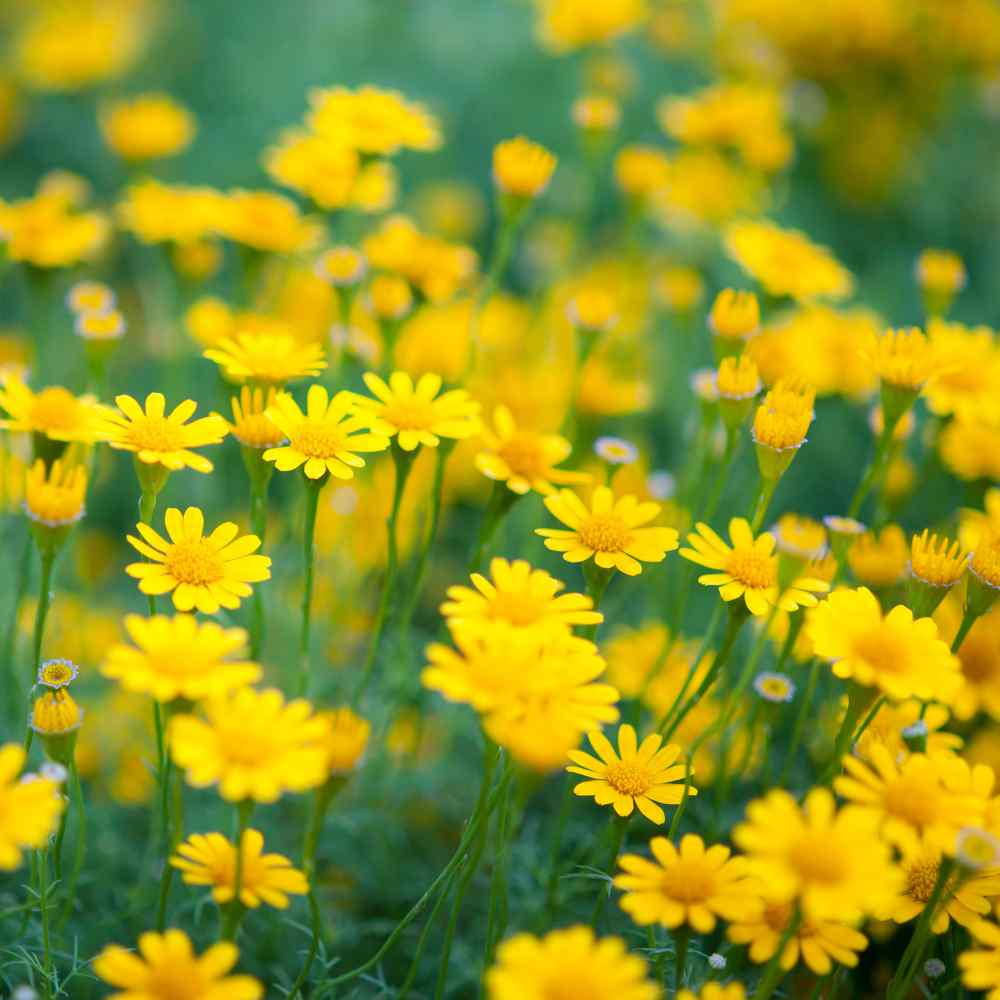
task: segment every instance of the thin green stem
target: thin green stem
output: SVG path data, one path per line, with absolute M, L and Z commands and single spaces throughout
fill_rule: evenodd
M 545 912 L 549 918 L 550 922 L 555 913 L 557 905 L 557 894 L 560 871 L 560 854 L 566 824 L 574 796 L 573 787 L 575 779 L 571 776 L 563 775 L 564 790 L 551 842 L 550 850 L 549 873 L 546 881 L 545 904 Z
M 615 862 L 619 855 L 624 844 L 628 825 L 631 816 L 623 817 L 615 814 L 611 820 L 613 828 L 611 848 L 603 869 L 613 878 Z M 590 917 L 590 925 L 596 932 L 608 899 L 610 895 L 611 883 L 604 884 L 603 879 Z
M 264 589 L 260 586 L 254 586 L 252 596 L 252 614 L 250 636 L 250 657 L 255 661 L 259 659 L 265 636 Z M 266 484 L 261 488 L 252 482 L 250 496 L 250 516 L 252 532 L 260 539 L 262 547 L 265 538 L 267 515 L 267 489 Z
M 73 865 L 66 891 L 66 897 L 58 926 L 63 926 L 72 913 L 78 881 L 84 864 L 86 852 L 86 806 L 79 774 L 75 759 L 70 764 L 70 774 L 72 801 L 76 812 L 77 823 Z
M 683 926 L 674 932 L 675 947 L 674 964 L 674 993 L 678 993 L 683 985 L 688 950 L 691 934 L 689 927 Z
M 233 897 L 227 909 L 220 939 L 230 941 L 234 940 L 246 908 L 241 900 L 244 860 L 244 843 L 246 831 L 254 808 L 254 800 L 244 799 L 236 805 L 235 863 Z
M 38 602 L 36 610 L 33 634 L 33 664 L 32 673 L 29 683 L 29 688 L 34 685 L 41 663 L 44 634 L 51 598 L 52 573 L 55 560 L 55 551 L 42 551 L 40 555 L 41 571 Z
M 779 480 L 762 478 L 758 491 L 754 510 L 751 520 L 751 529 L 755 535 L 762 524 L 768 510 Z
M 298 697 L 308 696 L 310 683 L 311 620 L 312 608 L 315 551 L 313 543 L 319 496 L 325 480 L 310 480 L 306 479 L 306 504 L 303 537 L 304 586 L 302 605 L 299 651 L 299 672 L 297 688 Z
M 507 889 L 506 858 L 509 846 L 510 827 L 511 789 L 512 768 L 508 765 L 505 769 L 501 783 L 503 787 L 496 823 L 495 840 L 495 854 L 487 915 L 487 930 L 483 961 L 484 971 L 492 962 L 496 944 L 502 937 L 505 931 L 507 919 Z
M 820 673 L 821 665 L 819 660 L 813 659 L 810 667 L 806 686 L 794 724 L 792 738 L 777 783 L 778 787 L 783 787 L 787 780 L 791 768 L 795 760 L 804 735 Z
M 46 998 L 52 996 L 52 983 L 55 976 L 51 950 L 51 934 L 48 899 L 49 895 L 48 870 L 48 849 L 37 850 L 38 904 L 42 929 L 43 951 L 43 971 L 44 979 L 43 986 Z
M 480 527 L 475 551 L 469 565 L 469 573 L 477 572 L 481 569 L 487 549 L 495 536 L 499 526 L 520 496 L 511 490 L 502 482 L 495 482 Z
M 408 973 L 399 991 L 397 1000 L 405 1000 L 409 993 L 418 972 L 420 963 L 436 919 L 440 911 L 449 898 L 453 884 L 457 876 L 457 872 L 452 872 L 442 887 L 437 899 L 429 914 L 417 943 Z
M 24 538 L 15 579 L 15 585 L 12 595 L 2 653 L 8 677 L 9 689 L 6 701 L 10 714 L 11 721 L 17 718 L 23 690 L 17 668 L 17 649 L 18 613 L 27 588 L 31 564 L 32 540 L 29 536 Z M 34 682 L 35 678 L 31 677 L 29 688 Z
M 973 611 L 967 609 L 964 614 L 958 630 L 951 644 L 951 653 L 957 653 L 979 616 Z

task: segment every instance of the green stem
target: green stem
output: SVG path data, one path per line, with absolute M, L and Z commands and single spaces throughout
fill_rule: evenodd
M 220 939 L 230 941 L 234 940 L 245 910 L 241 899 L 244 856 L 243 845 L 248 824 L 254 808 L 254 800 L 245 798 L 236 806 L 237 816 L 235 843 L 235 863 L 233 897 L 228 907 Z
M 505 769 L 501 783 L 504 790 L 501 796 L 495 834 L 495 856 L 490 888 L 487 922 L 487 931 L 483 962 L 484 971 L 491 966 L 496 945 L 505 932 L 507 920 L 507 891 L 506 858 L 509 846 L 510 828 L 514 825 L 509 822 L 510 810 L 512 768 L 508 765 Z
M 798 714 L 794 725 L 792 737 L 777 783 L 778 787 L 784 787 L 792 765 L 796 758 L 804 733 L 818 682 L 821 666 L 820 661 L 814 659 L 810 666 L 806 688 L 803 694 Z
M 405 1000 L 409 993 L 418 972 L 420 963 L 436 919 L 440 911 L 448 900 L 457 872 L 452 872 L 444 884 L 434 905 L 431 910 L 417 943 L 408 973 L 399 991 L 397 1000 Z
M 866 497 L 878 479 L 888 454 L 893 428 L 886 425 L 876 443 L 875 451 L 855 492 L 848 510 L 848 517 L 856 518 Z
M 46 998 L 52 997 L 52 983 L 55 975 L 51 951 L 51 933 L 48 900 L 49 891 L 48 874 L 48 851 L 44 849 L 36 852 L 38 863 L 37 867 L 38 883 L 38 904 L 41 921 L 43 945 L 43 971 L 44 979 L 43 986 Z
M 304 581 L 299 650 L 299 675 L 297 689 L 298 696 L 303 697 L 308 696 L 310 680 L 310 656 L 311 622 L 315 552 L 313 543 L 319 496 L 326 479 L 312 480 L 306 479 L 306 505 L 303 538 Z
M 263 587 L 254 586 L 252 596 L 252 608 L 250 654 L 253 661 L 259 660 L 265 635 L 265 617 Z M 267 515 L 267 492 L 266 483 L 263 489 L 252 483 L 250 497 L 250 515 L 252 532 L 260 539 L 262 547 L 265 538 Z
M 709 522 L 715 512 L 722 497 L 741 439 L 740 434 L 738 430 L 728 430 L 725 447 L 719 468 L 711 491 L 699 516 L 701 521 Z
M 503 482 L 495 482 L 480 527 L 475 551 L 469 565 L 469 573 L 476 572 L 481 569 L 487 549 L 495 536 L 501 523 L 521 495 L 511 491 Z
M 157 916 L 157 930 L 163 932 L 166 920 L 166 912 L 173 875 L 173 869 L 170 863 L 171 840 L 170 831 L 170 798 L 169 791 L 171 760 L 166 751 L 162 708 L 158 701 L 153 702 L 154 727 L 157 749 L 157 787 L 158 791 L 161 835 L 160 839 L 163 846 L 163 862 L 158 893 Z
M 631 815 L 623 817 L 615 814 L 612 819 L 612 844 L 604 869 L 613 879 L 615 862 L 619 855 L 624 843 L 628 825 Z M 606 887 L 602 881 L 589 922 L 596 932 L 611 890 L 611 882 L 609 881 Z
M 546 882 L 545 905 L 544 909 L 550 923 L 555 914 L 557 903 L 557 894 L 560 871 L 560 855 L 564 831 L 574 796 L 573 789 L 575 780 L 572 776 L 564 775 L 564 790 L 551 842 L 550 852 L 549 873 Z
M 584 573 L 588 594 L 591 598 L 593 603 L 593 610 L 598 611 L 605 592 L 615 572 L 614 568 L 604 569 L 589 561 L 584 564 Z M 596 639 L 599 623 L 595 623 L 581 628 L 581 634 L 592 641 Z
M 979 615 L 973 611 L 967 609 L 964 614 L 958 630 L 951 644 L 951 652 L 954 654 L 958 652 L 972 627 L 978 619 Z
M 139 517 L 141 522 L 151 526 L 157 503 L 158 494 L 146 492 L 142 492 L 140 497 L 139 506 Z
M 398 562 L 398 518 L 406 485 L 416 452 L 402 451 L 394 437 L 391 451 L 395 466 L 395 480 L 392 504 L 387 521 L 387 549 L 386 570 L 374 626 L 365 662 L 357 684 L 350 700 L 352 705 L 357 705 L 369 682 L 375 666 L 393 592 Z
M 58 925 L 63 926 L 71 914 L 75 899 L 76 889 L 85 859 L 86 851 L 86 807 L 82 787 L 76 762 L 72 760 L 70 767 L 70 772 L 72 799 L 77 815 L 77 826 L 73 866 L 67 888 L 65 903 Z
M 765 517 L 779 480 L 762 478 L 759 487 L 755 506 L 751 521 L 751 529 L 755 535 L 760 527 Z
M 35 684 L 42 659 L 42 651 L 45 627 L 51 599 L 51 585 L 53 568 L 55 560 L 55 551 L 43 551 L 40 553 L 41 569 L 38 603 L 36 609 L 33 637 L 33 666 L 32 675 L 29 682 L 29 688 Z
M 16 720 L 22 692 L 16 664 L 17 652 L 18 614 L 28 584 L 33 543 L 30 537 L 25 537 L 18 563 L 15 586 L 8 618 L 2 653 L 9 684 L 7 703 L 11 721 Z M 29 687 L 34 684 L 36 678 L 32 677 Z
M 691 935 L 690 928 L 683 926 L 674 932 L 675 945 L 674 968 L 674 993 L 678 993 L 683 985 L 687 954 Z
M 866 706 L 868 695 L 859 687 L 852 685 L 849 695 L 848 706 L 836 738 L 832 758 L 819 784 L 826 784 L 830 782 L 840 769 L 842 759 L 850 750 L 852 739 L 862 712 Z

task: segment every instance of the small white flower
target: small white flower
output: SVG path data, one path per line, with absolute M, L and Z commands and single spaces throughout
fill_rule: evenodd
M 924 964 L 924 973 L 928 978 L 933 979 L 939 978 L 946 970 L 946 966 L 940 959 L 934 958 L 930 958 Z
M 761 697 L 768 701 L 776 703 L 786 703 L 793 700 L 795 693 L 795 684 L 787 675 L 779 673 L 765 671 L 758 674 L 753 683 L 754 688 Z
M 25 984 L 19 986 L 14 989 L 10 996 L 10 1000 L 38 1000 L 38 993 L 29 985 Z
M 58 784 L 64 784 L 68 777 L 68 769 L 59 763 L 49 761 L 42 764 L 40 771 L 41 777 Z
M 639 450 L 635 445 L 625 439 L 609 436 L 602 436 L 595 441 L 594 450 L 597 455 L 609 464 L 622 465 L 630 465 L 639 459 Z
M 956 844 L 956 858 L 961 865 L 968 869 L 975 871 L 1000 867 L 1000 840 L 981 828 L 975 827 L 964 827 L 959 832 Z
M 724 955 L 717 952 L 714 952 L 708 956 L 708 964 L 713 970 L 720 971 L 725 969 L 727 965 L 727 961 Z
M 929 732 L 927 724 L 923 719 L 918 719 L 913 723 L 904 728 L 901 735 L 907 740 L 919 740 L 927 737 Z
M 650 494 L 657 500 L 668 500 L 676 494 L 676 480 L 673 474 L 665 470 L 654 470 L 647 479 L 647 488 Z

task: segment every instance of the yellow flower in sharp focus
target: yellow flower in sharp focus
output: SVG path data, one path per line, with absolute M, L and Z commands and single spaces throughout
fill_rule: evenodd
M 679 763 L 681 748 L 673 743 L 661 747 L 662 737 L 656 733 L 649 734 L 639 745 L 634 727 L 624 724 L 618 730 L 618 753 L 599 729 L 588 734 L 588 739 L 600 759 L 576 749 L 568 754 L 572 764 L 565 769 L 570 773 L 581 775 L 588 779 L 573 787 L 576 795 L 593 797 L 598 805 L 611 805 L 619 816 L 630 816 L 636 807 L 652 823 L 664 824 L 666 816 L 659 804 L 678 805 L 687 795 L 697 795 L 697 789 L 689 784 L 685 790 L 687 764 Z
M 399 92 L 380 89 L 372 86 L 363 86 L 354 91 L 341 87 L 314 90 L 309 94 L 310 108 L 306 121 L 311 129 L 325 139 L 366 154 L 381 156 L 394 155 L 401 147 L 430 152 L 441 145 L 440 125 L 422 104 L 408 101 Z
M 98 118 L 105 142 L 112 151 L 125 160 L 140 161 L 170 157 L 183 151 L 193 140 L 196 129 L 193 115 L 168 95 L 159 93 L 147 93 L 128 99 L 112 102 L 103 107 Z
M 884 616 L 876 596 L 866 588 L 836 590 L 811 613 L 805 627 L 817 656 L 830 662 L 834 675 L 870 687 L 876 687 L 895 700 L 913 697 L 951 701 L 959 682 L 958 661 L 939 637 L 936 624 L 929 618 L 915 619 L 908 608 L 898 605 Z
M 212 462 L 192 449 L 221 442 L 229 429 L 224 418 L 214 413 L 188 423 L 198 407 L 194 400 L 186 400 L 174 408 L 169 414 L 165 414 L 165 398 L 162 393 L 152 392 L 146 397 L 144 409 L 132 396 L 118 395 L 115 400 L 119 410 L 109 415 L 104 425 L 108 443 L 113 448 L 134 452 L 138 460 L 146 464 L 159 464 L 172 471 L 188 467 L 198 472 L 209 473 L 213 468 Z
M 27 755 L 18 744 L 8 743 L 0 747 L 0 870 L 11 871 L 21 864 L 23 851 L 30 848 L 41 849 L 55 832 L 59 818 L 64 808 L 64 801 L 57 783 L 47 778 L 34 776 L 28 781 L 26 776 L 19 776 Z
M 294 337 L 251 332 L 239 332 L 232 338 L 224 338 L 202 353 L 204 357 L 218 364 L 228 378 L 238 381 L 249 381 L 279 386 L 296 379 L 317 375 L 327 367 L 323 347 L 318 344 L 298 342 Z
M 795 230 L 787 230 L 765 220 L 753 221 L 734 222 L 725 232 L 725 249 L 751 277 L 755 278 L 770 295 L 777 297 L 789 297 L 799 302 L 806 302 L 818 299 L 845 299 L 853 290 L 853 277 L 826 248 L 814 244 L 806 235 Z
M 275 448 L 285 443 L 287 439 L 283 431 L 275 425 L 267 415 L 267 410 L 273 407 L 276 399 L 276 391 L 272 386 L 265 391 L 258 387 L 252 388 L 243 386 L 238 397 L 234 397 L 231 401 L 233 421 L 229 426 L 231 435 L 244 447 L 260 450 Z
M 352 394 L 352 400 L 358 412 L 374 421 L 382 432 L 396 437 L 399 447 L 406 451 L 412 451 L 422 445 L 438 447 L 442 437 L 459 440 L 470 437 L 479 430 L 479 404 L 471 399 L 465 390 L 455 389 L 440 393 L 443 379 L 434 373 L 425 373 L 415 382 L 406 372 L 396 371 L 391 374 L 388 383 L 372 372 L 365 373 L 364 382 L 376 398 Z
M 331 710 L 322 712 L 318 715 L 327 725 L 324 741 L 327 759 L 327 771 L 330 776 L 344 776 L 357 769 L 367 748 L 371 731 L 371 724 L 348 707 L 342 706 Z
M 769 479 L 778 478 L 785 470 L 797 451 L 806 442 L 806 435 L 814 417 L 815 392 L 811 387 L 780 379 L 766 395 L 755 411 L 751 435 L 755 445 L 760 470 L 763 477 Z
M 773 789 L 763 798 L 752 801 L 747 807 L 746 820 L 734 828 L 733 842 L 746 853 L 752 874 L 766 885 L 775 900 L 800 902 L 805 918 L 837 920 L 850 924 L 858 922 L 864 915 L 879 911 L 898 889 L 901 878 L 898 868 L 892 863 L 890 846 L 878 836 L 878 816 L 852 805 L 837 810 L 832 793 L 823 787 L 810 791 L 801 807 L 792 795 L 782 789 Z
M 945 537 L 941 537 L 926 529 L 919 535 L 915 535 L 911 538 L 909 569 L 914 578 L 933 587 L 946 588 L 954 586 L 964 574 L 969 560 L 969 555 L 957 541 L 951 541 Z
M 654 861 L 629 853 L 619 859 L 620 871 L 613 884 L 624 892 L 619 905 L 636 923 L 643 925 L 658 924 L 671 929 L 688 926 L 698 933 L 711 933 L 719 918 L 729 921 L 745 918 L 755 910 L 756 902 L 744 859 L 731 857 L 730 848 L 718 844 L 706 848 L 702 838 L 693 834 L 686 834 L 677 847 L 665 837 L 655 837 L 649 842 Z
M 168 730 L 170 751 L 175 763 L 185 771 L 188 784 L 199 788 L 218 784 L 221 797 L 233 803 L 251 799 L 259 803 L 276 802 L 285 791 L 299 792 L 321 785 L 328 777 L 326 748 L 327 724 L 314 710 L 308 701 L 297 699 L 287 702 L 277 689 L 258 690 L 243 688 L 222 697 L 211 699 L 204 704 L 204 719 L 190 714 L 176 715 L 171 719 Z
M 633 495 L 618 497 L 608 487 L 599 487 L 593 491 L 589 507 L 572 491 L 564 490 L 544 500 L 549 512 L 570 529 L 536 529 L 536 533 L 545 538 L 545 547 L 562 554 L 567 562 L 581 562 L 593 558 L 597 566 L 603 569 L 617 569 L 631 577 L 640 574 L 642 562 L 659 562 L 678 546 L 678 532 L 670 527 L 642 527 L 660 514 L 660 505 L 652 502 L 641 502 Z
M 549 150 L 523 136 L 519 136 L 499 143 L 494 147 L 492 173 L 494 182 L 501 192 L 515 197 L 528 199 L 537 197 L 545 190 L 557 165 L 557 159 Z
M 884 746 L 874 746 L 867 763 L 847 754 L 842 761 L 845 773 L 835 779 L 834 788 L 840 797 L 870 811 L 877 816 L 883 836 L 899 845 L 911 834 L 928 838 L 950 854 L 960 828 L 978 823 L 982 820 L 983 800 L 956 787 L 953 779 L 957 759 L 948 754 L 911 754 L 901 762 L 896 760 Z
M 554 494 L 556 486 L 583 483 L 590 479 L 586 473 L 557 469 L 557 465 L 569 457 L 572 447 L 569 441 L 557 434 L 544 434 L 518 427 L 513 415 L 507 406 L 500 405 L 495 409 L 492 428 L 484 424 L 480 430 L 487 449 L 478 453 L 475 460 L 476 467 L 491 480 L 505 482 L 510 491 L 522 495 L 532 490 L 543 495 Z
M 127 691 L 146 693 L 162 703 L 181 698 L 192 702 L 224 694 L 232 689 L 256 682 L 261 677 L 261 667 L 243 659 L 248 634 L 242 628 L 224 628 L 213 622 L 200 622 L 192 615 L 182 614 L 171 617 L 158 615 L 148 618 L 127 614 L 123 624 L 132 644 L 118 643 L 109 649 L 101 667 L 101 675 L 116 680 Z
M 537 629 L 542 632 L 551 631 L 568 634 L 573 626 L 598 624 L 603 621 L 603 615 L 593 609 L 591 597 L 577 593 L 560 594 L 566 585 L 543 570 L 534 568 L 525 560 L 510 561 L 494 557 L 489 565 L 490 578 L 474 572 L 471 577 L 473 588 L 452 585 L 447 592 L 448 600 L 439 608 L 452 628 L 489 628 L 500 621 L 518 629 Z
M 841 921 L 830 919 L 812 919 L 807 917 L 801 920 L 795 931 L 785 945 L 780 961 L 780 968 L 790 972 L 801 960 L 816 976 L 825 976 L 832 971 L 834 963 L 853 969 L 858 963 L 858 953 L 867 947 L 868 941 L 865 935 Z M 736 944 L 749 945 L 748 953 L 752 961 L 759 964 L 767 963 L 776 952 L 793 916 L 793 906 L 788 902 L 769 899 L 765 891 L 761 897 L 762 906 L 758 913 L 750 919 L 733 922 L 726 931 L 729 939 Z
M 525 933 L 515 935 L 498 945 L 495 964 L 486 972 L 485 983 L 488 1000 L 561 1000 L 568 997 L 581 1000 L 660 1000 L 663 991 L 647 977 L 647 967 L 644 960 L 628 951 L 624 941 L 617 937 L 596 938 L 591 927 L 580 925 L 552 931 L 541 939 Z
M 227 975 L 237 962 L 239 953 L 235 945 L 225 941 L 215 944 L 199 956 L 194 953 L 190 940 L 184 932 L 176 929 L 169 929 L 162 933 L 147 932 L 139 936 L 138 953 L 116 945 L 107 946 L 92 962 L 97 977 L 122 990 L 109 995 L 108 1000 L 259 1000 L 264 994 L 264 987 L 257 979 L 246 975 Z
M 33 521 L 50 528 L 61 527 L 75 523 L 83 517 L 87 483 L 87 476 L 84 467 L 79 465 L 63 465 L 62 460 L 56 460 L 48 471 L 42 460 L 38 458 L 25 476 L 24 506 L 28 517 Z
M 102 419 L 110 412 L 90 395 L 77 397 L 61 386 L 49 386 L 34 393 L 20 378 L 14 376 L 0 382 L 0 408 L 6 412 L 9 419 L 0 420 L 0 427 L 12 431 L 40 434 L 53 441 L 91 444 L 103 439 Z
M 329 474 L 338 479 L 354 478 L 354 470 L 365 466 L 366 462 L 358 453 L 379 452 L 389 447 L 390 426 L 357 413 L 356 400 L 352 393 L 339 392 L 331 399 L 323 385 L 311 385 L 308 391 L 305 414 L 289 393 L 279 393 L 265 412 L 268 419 L 282 432 L 288 443 L 265 451 L 263 459 L 274 462 L 279 471 L 287 472 L 301 468 L 308 479 L 318 480 Z
M 36 678 L 37 683 L 49 689 L 56 690 L 66 687 L 76 679 L 79 673 L 79 669 L 76 664 L 67 659 L 52 659 L 44 661 L 40 666 Z
M 305 875 L 293 867 L 289 859 L 279 854 L 263 854 L 264 836 L 253 828 L 243 831 L 240 902 L 247 908 L 257 908 L 262 903 L 280 909 L 287 909 L 290 895 L 304 895 L 309 889 Z M 181 872 L 183 881 L 188 885 L 212 887 L 212 897 L 220 906 L 233 901 L 235 885 L 236 851 L 234 843 L 220 833 L 192 834 L 176 848 L 176 854 L 170 858 L 170 864 Z
M 204 515 L 199 508 L 189 507 L 183 513 L 177 508 L 167 508 L 164 519 L 169 542 L 145 523 L 136 526 L 141 538 L 128 535 L 128 542 L 151 562 L 128 564 L 125 572 L 139 580 L 139 590 L 148 595 L 172 594 L 174 606 L 183 613 L 195 609 L 205 614 L 216 614 L 220 608 L 234 609 L 253 592 L 250 584 L 270 579 L 271 558 L 255 553 L 262 543 L 256 535 L 239 536 L 238 526 L 231 522 L 223 522 L 208 535 L 204 535 Z
M 47 690 L 34 701 L 29 723 L 32 730 L 42 736 L 62 736 L 74 732 L 79 729 L 83 721 L 84 713 L 66 687 L 54 690 Z
M 802 607 L 812 607 L 818 602 L 815 594 L 827 591 L 830 587 L 824 580 L 801 576 L 782 592 L 778 584 L 778 558 L 775 552 L 775 537 L 766 532 L 754 538 L 749 522 L 742 518 L 733 518 L 729 523 L 730 546 L 705 523 L 697 523 L 695 532 L 688 535 L 688 541 L 692 547 L 680 550 L 681 557 L 714 571 L 699 577 L 699 584 L 718 587 L 720 596 L 725 601 L 743 599 L 750 613 L 759 616 L 768 614 L 774 607 L 790 612 Z

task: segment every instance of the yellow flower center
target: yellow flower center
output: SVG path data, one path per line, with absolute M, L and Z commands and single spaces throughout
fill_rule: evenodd
M 631 532 L 621 519 L 610 514 L 592 515 L 579 527 L 578 532 L 580 539 L 585 546 L 599 552 L 621 552 L 626 548 L 631 539 Z
M 878 672 L 887 673 L 899 673 L 908 667 L 910 659 L 907 644 L 891 631 L 880 626 L 857 637 L 854 642 L 854 654 L 869 664 Z
M 842 880 L 846 869 L 845 860 L 826 831 L 813 830 L 802 834 L 792 848 L 789 857 L 790 863 L 804 882 L 832 885 Z
M 69 391 L 61 387 L 49 387 L 40 391 L 34 398 L 31 410 L 31 425 L 43 431 L 66 431 L 75 428 L 79 421 L 79 403 Z
M 64 663 L 56 662 L 49 662 L 43 666 L 40 677 L 42 683 L 52 687 L 57 687 L 65 685 L 74 679 L 73 673 L 70 667 Z
M 524 592 L 498 591 L 491 602 L 490 609 L 493 618 L 499 620 L 506 621 L 518 626 L 525 626 L 533 624 L 542 617 L 542 611 L 538 599 Z
M 928 779 L 922 774 L 904 774 L 885 786 L 885 808 L 889 814 L 917 828 L 924 828 L 935 822 L 940 815 L 939 800 L 933 789 L 928 787 Z
M 546 470 L 546 465 L 543 454 L 535 435 L 519 434 L 506 441 L 498 450 L 499 455 L 514 473 L 529 480 L 543 478 Z
M 904 870 L 906 894 L 915 901 L 923 904 L 927 903 L 931 896 L 937 880 L 939 869 L 939 862 L 926 859 L 919 859 L 906 866 Z
M 669 897 L 685 904 L 694 904 L 703 902 L 716 893 L 715 872 L 700 859 L 681 860 L 661 874 L 661 890 Z
M 401 430 L 425 430 L 430 428 L 434 422 L 434 412 L 432 404 L 420 399 L 414 398 L 406 400 L 395 400 L 385 406 L 382 415 L 386 421 Z
M 167 965 L 161 963 L 150 969 L 144 991 L 158 1000 L 188 1000 L 198 994 L 194 991 L 205 988 L 204 978 L 193 965 L 188 963 Z
M 742 550 L 736 549 L 730 554 L 726 562 L 725 571 L 737 581 L 752 590 L 762 590 L 775 586 L 777 581 L 776 561 L 772 555 L 754 550 Z
M 994 653 L 994 647 L 991 641 L 983 642 L 978 640 L 978 636 L 974 635 L 964 641 L 959 652 L 961 671 L 965 679 L 975 684 L 985 684 L 993 680 L 1000 672 L 1000 659 Z
M 168 573 L 180 582 L 197 586 L 201 586 L 216 582 L 224 577 L 224 565 L 217 552 L 204 538 L 193 540 L 187 540 L 172 546 L 165 557 L 165 567 Z
M 178 432 L 178 426 L 171 423 L 162 417 L 146 417 L 142 420 L 134 422 L 130 429 L 130 438 L 133 445 L 139 449 L 154 452 L 169 452 L 185 447 Z
M 771 929 L 779 933 L 784 931 L 788 924 L 791 914 L 791 908 L 790 904 L 781 902 L 782 903 L 775 903 L 765 906 L 763 913 L 764 920 Z
M 647 769 L 635 763 L 621 761 L 608 766 L 605 777 L 610 786 L 621 794 L 633 797 L 644 795 L 653 784 Z
M 345 450 L 345 437 L 334 427 L 326 423 L 314 422 L 305 422 L 300 426 L 292 437 L 290 444 L 293 449 L 311 458 L 328 459 L 335 457 L 337 453 Z

